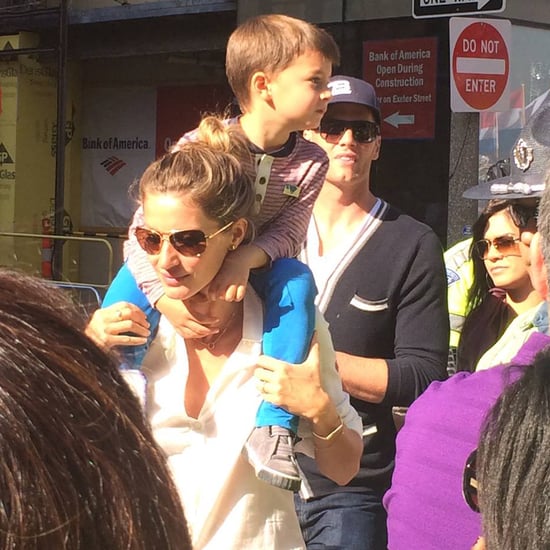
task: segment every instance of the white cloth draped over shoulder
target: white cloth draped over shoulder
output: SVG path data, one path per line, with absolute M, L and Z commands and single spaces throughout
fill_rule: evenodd
M 271 486 L 259 480 L 241 451 L 254 425 L 256 412 L 261 401 L 253 375 L 256 359 L 261 352 L 262 326 L 262 303 L 250 286 L 244 300 L 243 337 L 208 391 L 203 407 L 196 419 L 188 416 L 185 409 L 184 396 L 188 375 L 187 351 L 184 341 L 165 318 L 161 319 L 158 333 L 145 359 L 142 371 L 147 381 L 146 412 L 157 440 L 166 453 L 183 502 L 195 549 L 246 549 L 275 548 L 288 550 L 305 548 L 295 513 L 292 493 Z M 331 396 L 344 423 L 361 434 L 361 421 L 349 402 L 349 395 L 343 391 L 335 366 L 335 357 L 326 322 L 318 313 L 316 327 L 320 348 L 323 386 Z M 313 455 L 313 441 L 307 421 L 301 420 L 298 433 L 303 439 L 296 447 L 301 451 Z

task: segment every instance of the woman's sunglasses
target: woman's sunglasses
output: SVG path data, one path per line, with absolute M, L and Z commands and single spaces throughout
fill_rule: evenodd
M 179 253 L 185 256 L 200 256 L 206 249 L 207 241 L 229 228 L 235 222 L 230 222 L 210 235 L 206 235 L 202 230 L 174 230 L 168 233 L 162 233 L 143 227 L 139 227 L 135 228 L 135 235 L 138 242 L 142 249 L 149 255 L 155 255 L 160 253 L 163 241 L 168 241 L 174 248 Z
M 478 484 L 476 474 L 476 465 L 477 449 L 473 450 L 467 458 L 463 473 L 463 477 L 462 490 L 464 499 L 470 508 L 475 512 L 480 512 L 478 496 Z
M 380 126 L 374 122 L 362 120 L 352 121 L 332 119 L 322 119 L 320 125 L 319 132 L 325 141 L 332 143 L 338 143 L 347 129 L 351 129 L 354 140 L 359 143 L 368 143 L 373 142 L 380 133 Z
M 500 236 L 492 240 L 484 239 L 478 241 L 474 243 L 473 249 L 477 256 L 482 260 L 487 260 L 491 245 L 503 256 L 510 255 L 515 255 L 519 254 L 518 243 L 522 240 L 511 233 L 506 235 Z

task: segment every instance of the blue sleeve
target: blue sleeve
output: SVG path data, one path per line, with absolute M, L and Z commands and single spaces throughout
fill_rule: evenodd
M 306 265 L 296 259 L 288 258 L 283 258 L 275 261 L 270 269 L 254 273 L 251 277 L 251 283 L 263 301 L 265 309 L 263 333 L 263 353 L 272 357 L 296 364 L 304 361 L 308 355 L 315 324 L 315 310 L 314 301 L 316 294 L 316 288 L 312 273 Z
M 123 358 L 123 365 L 127 368 L 138 366 L 142 361 L 152 340 L 155 336 L 160 318 L 160 312 L 153 307 L 143 292 L 140 290 L 134 277 L 125 263 L 124 263 L 111 283 L 102 302 L 102 308 L 106 307 L 120 301 L 125 301 L 136 305 L 146 314 L 150 327 L 151 332 L 147 344 L 140 346 L 120 346 L 119 351 Z
M 308 354 L 315 325 L 315 302 L 316 288 L 312 273 L 306 265 L 296 259 L 282 258 L 275 261 L 270 269 L 253 273 L 250 278 L 250 282 L 263 301 L 264 305 L 264 320 L 262 345 L 264 354 L 293 364 L 302 363 Z M 289 429 L 296 434 L 298 426 L 298 418 L 285 409 L 263 400 L 256 415 L 256 427 L 277 425 Z
M 144 293 L 140 290 L 135 279 L 126 263 L 124 263 L 111 283 L 102 302 L 102 306 L 106 307 L 120 301 L 126 301 L 136 305 L 148 316 L 156 310 L 152 307 Z

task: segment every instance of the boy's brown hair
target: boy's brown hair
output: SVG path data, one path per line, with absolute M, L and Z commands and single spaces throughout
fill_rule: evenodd
M 139 182 L 139 196 L 142 204 L 148 194 L 184 194 L 203 210 L 208 217 L 219 222 L 221 226 L 243 217 L 250 222 L 255 212 L 256 196 L 250 170 L 253 165 L 247 140 L 237 124 L 227 125 L 219 117 L 207 116 L 201 120 L 194 139 L 183 142 L 173 151 L 151 163 L 142 176 Z
M 243 22 L 231 35 L 228 41 L 226 53 L 226 74 L 230 85 L 242 109 L 246 108 L 250 99 L 250 77 L 257 71 L 272 73 L 283 70 L 297 58 L 308 50 L 319 52 L 334 65 L 338 65 L 340 61 L 339 48 L 331 35 L 324 30 L 306 21 L 281 14 L 270 14 L 253 17 Z

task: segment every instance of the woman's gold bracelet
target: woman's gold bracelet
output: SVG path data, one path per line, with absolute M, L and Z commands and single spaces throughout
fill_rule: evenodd
M 312 433 L 314 437 L 320 440 L 326 441 L 330 441 L 336 437 L 339 433 L 341 433 L 344 427 L 344 424 L 341 418 L 340 420 L 340 424 L 332 431 L 326 436 L 323 436 L 316 433 L 312 429 Z

